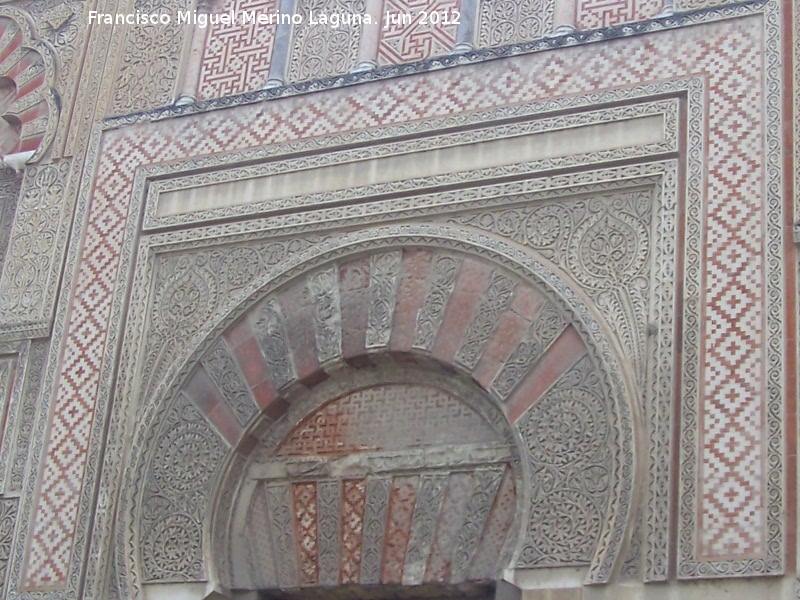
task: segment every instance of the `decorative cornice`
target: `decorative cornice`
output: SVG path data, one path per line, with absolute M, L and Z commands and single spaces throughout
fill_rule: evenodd
M 706 8 L 663 16 L 641 22 L 622 24 L 606 28 L 572 32 L 562 35 L 543 37 L 533 41 L 446 55 L 420 61 L 306 81 L 182 105 L 174 105 L 158 109 L 111 117 L 102 121 L 103 129 L 113 129 L 136 123 L 150 122 L 283 98 L 389 79 L 505 58 L 606 41 L 745 16 L 757 13 L 772 0 L 748 0 L 743 2 Z

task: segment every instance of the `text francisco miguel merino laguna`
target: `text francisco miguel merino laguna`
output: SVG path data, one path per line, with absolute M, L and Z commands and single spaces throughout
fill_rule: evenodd
M 334 28 L 350 25 L 374 24 L 378 20 L 371 15 L 346 12 L 330 12 L 320 13 L 309 10 L 307 15 L 299 13 L 287 14 L 279 11 L 265 12 L 241 10 L 209 14 L 192 11 L 178 11 L 175 19 L 178 24 L 189 24 L 204 28 L 210 24 L 235 25 L 276 25 L 280 24 L 298 25 L 307 20 L 310 25 L 324 25 Z M 382 20 L 384 28 L 393 25 L 408 25 L 419 20 L 420 24 L 458 25 L 460 20 L 459 11 L 454 9 L 441 9 L 432 11 L 423 10 L 408 14 L 387 12 Z M 89 10 L 89 24 L 116 25 L 166 25 L 172 22 L 173 16 L 166 13 L 145 13 L 141 12 L 125 13 L 105 13 Z

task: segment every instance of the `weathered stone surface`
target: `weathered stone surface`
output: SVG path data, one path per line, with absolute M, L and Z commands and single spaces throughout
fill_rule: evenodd
M 703 0 L 228 0 L 216 2 L 20 0 L 0 5 L 0 337 L 0 596 L 21 600 L 205 598 L 257 592 L 285 597 L 490 594 L 482 585 L 504 573 L 527 594 L 643 598 L 654 591 L 682 597 L 794 598 L 795 555 L 797 296 L 793 193 L 799 188 L 800 16 L 790 2 Z M 299 15 L 300 23 L 224 23 L 229 10 Z M 313 24 L 324 13 L 373 14 L 380 23 Z M 169 23 L 107 23 L 95 13 L 169 16 Z M 207 18 L 208 28 L 178 16 Z

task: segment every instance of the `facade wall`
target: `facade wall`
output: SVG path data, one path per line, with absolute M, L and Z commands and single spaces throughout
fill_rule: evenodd
M 800 12 L 790 1 L 378 0 L 280 0 L 61 2 L 38 0 L 0 4 L 0 460 L 0 596 L 11 598 L 230 598 L 265 589 L 351 585 L 438 586 L 503 580 L 523 598 L 788 598 L 796 596 L 797 264 L 800 131 Z M 246 11 L 297 13 L 300 23 L 191 25 L 177 19 L 183 10 L 210 19 Z M 107 24 L 93 12 L 169 15 L 167 24 Z M 370 15 L 375 23 L 311 24 L 333 13 Z M 420 9 L 445 16 L 421 23 Z

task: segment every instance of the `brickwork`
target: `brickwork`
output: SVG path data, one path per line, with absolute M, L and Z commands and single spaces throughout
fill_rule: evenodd
M 384 65 L 415 61 L 447 53 L 454 48 L 460 4 L 460 0 L 387 0 L 384 5 L 384 18 L 378 53 L 378 65 Z M 405 19 L 406 14 L 411 18 Z
M 240 22 L 231 24 L 211 24 L 202 59 L 198 87 L 198 95 L 199 99 L 214 98 L 261 88 L 266 83 L 271 61 L 276 25 L 244 24 Z M 241 14 L 246 11 L 268 14 L 276 11 L 280 3 L 276 0 L 227 0 L 218 10 L 223 13 Z
M 496 436 L 481 420 L 448 393 L 423 387 L 389 386 L 355 392 L 340 400 L 334 401 L 318 412 L 313 419 L 293 433 L 281 447 L 279 455 L 301 455 L 346 454 L 378 449 L 393 450 L 414 447 L 423 447 L 444 443 L 456 444 L 468 438 L 477 443 L 491 440 Z
M 656 17 L 663 10 L 663 0 L 578 0 L 577 19 L 578 29 L 592 29 L 611 26 L 623 23 L 639 21 Z
M 301 483 L 293 486 L 293 491 L 295 526 L 297 531 L 296 538 L 298 558 L 297 559 L 301 574 L 301 584 L 306 586 L 317 584 L 319 576 L 317 560 L 317 502 L 316 485 L 312 483 Z
M 342 558 L 340 581 L 344 585 L 360 582 L 360 571 L 365 508 L 366 496 L 366 483 L 362 480 L 349 480 L 343 482 L 343 499 L 342 548 L 341 552 Z

